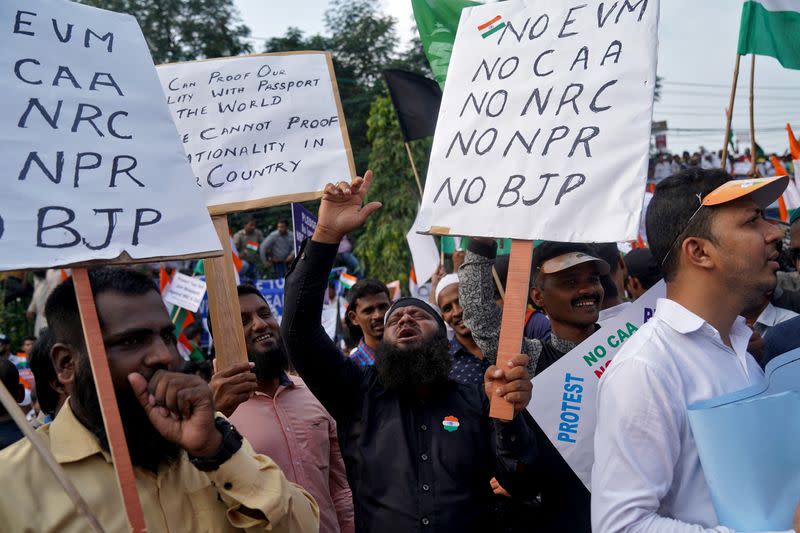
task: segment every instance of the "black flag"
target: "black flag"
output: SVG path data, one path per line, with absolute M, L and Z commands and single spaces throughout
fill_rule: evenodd
M 442 94 L 440 87 L 435 81 L 418 74 L 411 72 L 394 69 L 383 70 L 383 72 L 389 91 L 391 99 L 396 110 L 403 137 L 406 142 L 434 135 Z

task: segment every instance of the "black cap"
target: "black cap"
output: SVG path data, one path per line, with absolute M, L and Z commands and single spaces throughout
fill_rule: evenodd
M 635 277 L 641 280 L 645 280 L 655 278 L 660 278 L 662 275 L 660 267 L 649 248 L 640 248 L 633 250 L 625 255 L 623 259 L 627 269 L 629 276 Z
M 392 304 L 385 314 L 384 323 L 388 322 L 389 318 L 396 309 L 412 306 L 417 307 L 421 309 L 432 316 L 437 322 L 441 331 L 446 335 L 446 328 L 444 320 L 436 310 L 430 305 L 421 299 L 410 297 L 405 297 L 397 300 Z

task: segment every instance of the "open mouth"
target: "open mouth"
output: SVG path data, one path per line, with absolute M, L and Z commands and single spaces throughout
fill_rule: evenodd
M 410 327 L 403 327 L 397 334 L 397 339 L 399 340 L 408 339 L 416 337 L 417 333 L 415 329 Z
M 589 309 L 597 307 L 599 300 L 595 298 L 582 298 L 572 302 L 573 307 L 580 309 Z
M 274 337 L 271 333 L 267 332 L 267 333 L 257 336 L 254 340 L 255 344 L 256 343 L 268 342 L 274 339 Z

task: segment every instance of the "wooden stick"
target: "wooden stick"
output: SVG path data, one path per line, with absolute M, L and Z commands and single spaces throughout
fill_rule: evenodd
M 751 147 L 751 172 L 753 177 L 758 177 L 757 173 L 756 150 L 755 132 L 754 113 L 754 75 L 756 54 L 752 54 L 750 77 L 749 113 L 750 125 Z
M 404 143 L 406 150 L 412 169 L 419 191 L 420 196 L 421 198 L 423 194 L 423 190 L 420 178 L 416 167 L 414 159 L 411 151 L 409 141 Z
M 531 261 L 533 249 L 533 241 L 514 239 L 512 243 L 506 282 L 506 288 L 498 349 L 497 366 L 505 369 L 507 361 L 519 354 L 522 347 L 525 314 L 527 307 L 530 279 Z M 493 395 L 491 399 L 490 417 L 508 421 L 513 419 L 513 404 Z
M 212 325 L 216 358 L 216 370 L 220 371 L 238 363 L 244 363 L 248 361 L 237 291 L 228 223 L 226 215 L 213 215 L 212 220 L 223 248 L 223 255 L 217 258 L 207 259 L 205 265 L 209 308 Z
M 494 266 L 492 266 L 492 273 L 495 284 L 498 291 L 500 295 L 501 299 L 505 300 L 505 291 L 502 285 L 502 281 L 500 280 L 499 275 Z
M 87 504 L 46 445 L 28 422 L 14 399 L 4 385 L 0 381 L 0 402 L 39 455 L 54 475 L 78 511 L 89 523 L 91 530 L 97 533 L 103 533 L 104 530 L 97 519 L 92 513 Z
M 741 55 L 737 54 L 736 58 L 729 104 L 727 112 L 727 116 L 724 142 L 722 158 L 722 169 L 727 171 L 728 142 L 731 131 L 731 125 L 734 108 L 735 98 L 738 79 Z
M 92 290 L 86 268 L 76 268 L 72 274 L 87 351 L 90 361 L 110 449 L 130 529 L 136 533 L 145 533 L 146 525 L 137 489 L 135 476 L 129 453 L 112 380 Z

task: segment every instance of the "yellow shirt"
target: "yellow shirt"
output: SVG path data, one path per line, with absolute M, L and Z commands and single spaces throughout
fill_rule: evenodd
M 198 470 L 190 463 L 185 452 L 170 466 L 162 465 L 157 474 L 134 467 L 138 491 L 149 533 L 174 532 L 223 532 L 236 531 L 317 532 L 319 525 L 318 508 L 312 497 L 300 487 L 287 481 L 280 469 L 270 458 L 255 453 L 245 440 L 241 449 L 215 471 L 206 473 Z M 89 526 L 75 509 L 65 492 L 26 438 L 0 452 L 0 486 L 5 494 L 0 499 L 0 530 L 12 532 L 86 532 Z M 128 532 L 127 520 L 110 456 L 100 448 L 98 440 L 76 419 L 67 401 L 53 422 L 37 430 L 107 533 Z M 237 511 L 241 506 L 260 511 L 267 519 L 256 519 Z

